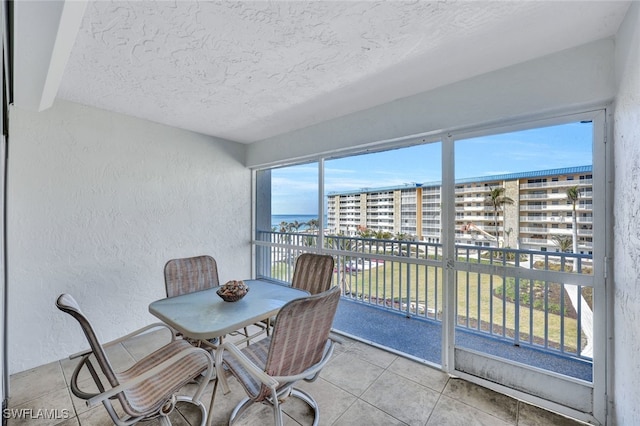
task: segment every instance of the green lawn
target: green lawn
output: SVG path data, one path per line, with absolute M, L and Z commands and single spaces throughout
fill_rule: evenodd
M 432 312 L 439 312 L 442 308 L 442 287 L 443 281 L 441 268 L 402 264 L 398 262 L 388 262 L 376 268 L 345 274 L 344 279 L 345 290 L 366 298 L 387 300 L 391 299 L 404 303 L 409 300 L 423 305 Z M 503 285 L 503 277 L 477 273 L 457 272 L 457 300 L 459 324 L 466 325 L 468 317 L 470 327 L 476 328 L 479 320 L 481 329 L 488 330 L 489 324 L 493 323 L 494 333 L 501 333 L 503 324 L 503 313 L 507 336 L 512 336 L 515 328 L 515 304 L 496 296 L 493 290 Z M 575 351 L 577 323 L 575 319 L 563 317 L 557 313 L 546 313 L 542 310 L 532 309 L 533 317 L 530 324 L 530 307 L 520 305 L 520 340 L 528 340 L 532 324 L 534 340 L 542 344 L 545 336 L 545 323 L 548 323 L 548 334 L 549 344 L 559 348 L 560 342 L 561 321 L 564 321 L 564 329 L 565 351 Z M 410 285 L 410 295 L 407 296 L 407 285 Z M 522 287 L 529 282 L 521 282 Z
M 408 299 L 410 303 L 423 305 L 428 312 L 441 314 L 442 309 L 443 281 L 441 268 L 421 265 L 409 265 L 405 263 L 386 261 L 376 267 L 351 273 L 340 274 L 345 278 L 341 284 L 346 292 L 368 299 L 374 304 L 377 299 L 381 305 L 386 300 L 406 304 Z M 503 286 L 503 277 L 477 273 L 457 272 L 457 293 L 458 323 L 464 326 L 468 324 L 471 328 L 477 328 L 480 320 L 480 329 L 487 331 L 492 323 L 494 333 L 501 334 L 504 320 L 505 334 L 512 338 L 514 334 L 516 305 L 495 295 L 495 289 Z M 542 345 L 545 337 L 545 323 L 548 323 L 548 337 L 549 345 L 556 348 L 560 346 L 561 322 L 564 321 L 564 351 L 575 352 L 576 344 L 577 320 L 554 313 L 546 313 L 540 309 L 532 309 L 533 317 L 530 324 L 530 307 L 520 305 L 520 340 L 524 341 L 528 340 L 532 324 L 534 341 Z M 272 267 L 273 278 L 285 280 L 292 272 L 292 266 L 285 263 L 277 263 Z M 519 284 L 526 287 L 529 283 L 523 281 Z M 338 272 L 334 277 L 334 283 L 338 278 Z M 410 294 L 406 295 L 409 287 Z

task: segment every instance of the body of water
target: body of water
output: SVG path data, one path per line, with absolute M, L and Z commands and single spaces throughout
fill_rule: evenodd
M 283 222 L 292 223 L 296 221 L 299 223 L 304 224 L 300 227 L 300 231 L 308 228 L 307 224 L 311 219 L 316 219 L 319 217 L 316 215 L 292 214 L 287 214 L 285 215 L 271 215 L 271 226 L 276 228 L 276 230 L 280 230 L 280 224 Z

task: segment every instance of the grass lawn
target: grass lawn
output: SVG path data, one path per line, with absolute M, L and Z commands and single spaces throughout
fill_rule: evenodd
M 399 304 L 413 303 L 412 313 L 433 318 L 436 314 L 440 315 L 442 310 L 443 280 L 441 268 L 397 262 L 386 261 L 374 267 L 350 272 L 334 273 L 334 283 L 342 275 L 344 292 L 356 297 L 361 297 L 373 303 L 392 305 L 395 301 L 395 309 L 401 309 Z M 487 331 L 492 327 L 494 334 L 503 335 L 513 338 L 515 329 L 516 306 L 513 302 L 495 295 L 505 293 L 502 276 L 459 271 L 456 278 L 457 292 L 458 324 L 472 328 Z M 558 308 L 551 312 L 544 312 L 544 296 L 533 292 L 534 296 L 530 303 L 534 304 L 538 299 L 537 308 L 531 309 L 531 305 L 519 306 L 520 328 L 520 341 L 528 341 L 531 333 L 533 342 L 544 345 L 545 329 L 548 329 L 548 345 L 554 348 L 560 348 L 562 323 L 564 321 L 564 349 L 568 352 L 576 352 L 577 321 L 565 315 L 560 315 Z M 292 265 L 283 262 L 275 264 L 272 269 L 273 278 L 284 280 L 292 275 Z M 522 280 L 520 286 L 529 286 L 530 282 Z M 424 309 L 422 313 L 417 311 L 418 306 Z M 560 285 L 550 283 L 549 288 Z
M 411 265 L 388 261 L 373 268 L 344 274 L 344 285 L 345 291 L 381 304 L 390 300 L 403 304 L 411 302 L 423 305 L 428 313 L 440 313 L 442 309 L 443 280 L 441 268 L 421 265 Z M 516 310 L 516 304 L 497 296 L 495 290 L 503 287 L 503 277 L 461 271 L 457 273 L 457 292 L 458 324 L 487 331 L 492 323 L 494 333 L 508 336 L 514 337 Z M 521 305 L 519 306 L 520 330 L 520 341 L 527 341 L 531 332 L 535 343 L 544 344 L 545 329 L 548 329 L 548 340 L 551 347 L 559 348 L 561 341 L 561 324 L 564 320 L 564 351 L 575 352 L 576 345 L 577 321 L 569 317 L 550 312 Z M 520 281 L 520 287 L 531 285 L 528 281 Z

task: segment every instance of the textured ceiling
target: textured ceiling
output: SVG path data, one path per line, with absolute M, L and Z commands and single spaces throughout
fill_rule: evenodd
M 548 2 L 364 1 L 303 1 L 145 2 L 115 2 L 97 1 L 89 4 L 65 71 L 57 97 L 244 143 L 260 140 L 487 72 L 616 34 L 629 2 Z

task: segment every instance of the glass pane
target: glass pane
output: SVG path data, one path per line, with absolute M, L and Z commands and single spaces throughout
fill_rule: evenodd
M 272 228 L 281 231 L 298 232 L 310 229 L 318 230 L 318 196 L 319 191 L 318 176 L 318 162 L 300 165 L 272 169 L 272 190 L 271 207 L 272 211 L 271 222 Z
M 468 264 L 464 271 L 457 272 L 457 322 L 456 345 L 482 351 L 582 379 L 592 380 L 592 367 L 590 362 L 593 342 L 592 315 L 593 240 L 592 191 L 593 169 L 593 126 L 591 122 L 577 122 L 561 125 L 455 141 L 456 261 Z M 565 361 L 558 361 L 557 355 L 566 356 Z
M 327 203 L 328 231 L 333 234 L 356 235 L 367 235 L 371 233 L 386 237 L 412 238 L 419 241 L 427 239 L 440 240 L 439 210 L 440 202 L 441 158 L 441 144 L 438 142 L 398 149 L 329 160 L 325 161 L 325 187 Z M 417 199 L 422 193 L 422 203 L 417 203 Z
M 573 253 L 591 255 L 593 246 L 592 235 L 592 122 L 569 124 L 457 141 L 455 145 L 456 207 L 456 242 L 463 244 L 500 248 L 512 248 L 548 252 Z M 577 269 L 585 257 L 567 256 Z
M 318 245 L 319 216 L 318 201 L 319 188 L 318 177 L 318 162 L 266 170 L 258 171 L 256 181 L 256 242 L 256 277 L 291 282 L 295 261 L 300 253 Z
M 442 317 L 442 298 L 441 193 L 441 141 L 399 149 L 325 161 L 325 183 L 327 206 L 327 230 L 324 242 L 326 248 L 333 250 L 336 263 L 336 280 L 343 289 L 343 298 L 383 308 L 426 320 L 434 321 L 438 328 Z M 384 333 L 374 332 L 361 321 L 342 325 L 346 331 L 378 343 L 404 351 L 412 351 L 398 339 L 394 343 L 384 339 Z M 439 342 L 430 353 L 420 352 L 419 356 L 440 363 Z M 407 336 L 418 341 L 424 336 Z

